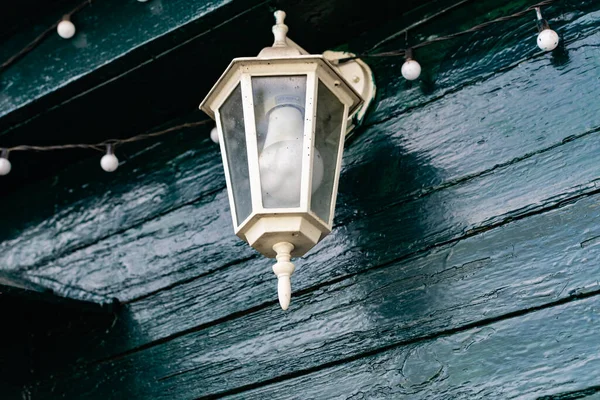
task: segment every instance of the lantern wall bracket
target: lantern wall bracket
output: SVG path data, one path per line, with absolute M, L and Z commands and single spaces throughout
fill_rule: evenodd
M 346 132 L 347 135 L 358 125 L 362 122 L 370 104 L 374 100 L 376 93 L 376 88 L 374 76 L 371 69 L 364 61 L 359 58 L 353 59 L 339 64 L 339 60 L 351 58 L 357 56 L 353 53 L 328 50 L 322 54 L 330 63 L 333 67 L 361 97 L 364 102 L 363 106 L 350 115 L 349 115 Z M 310 54 L 287 36 L 286 41 L 288 46 L 299 50 L 301 54 L 306 55 Z

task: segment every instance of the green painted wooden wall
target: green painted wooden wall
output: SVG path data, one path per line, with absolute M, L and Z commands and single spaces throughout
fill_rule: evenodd
M 600 390 L 600 119 L 600 2 L 560 1 L 544 11 L 564 41 L 552 55 L 536 51 L 534 15 L 417 52 L 425 73 L 420 83 L 407 83 L 400 77 L 401 58 L 368 59 L 377 79 L 378 97 L 365 122 L 346 145 L 333 233 L 296 264 L 291 308 L 285 313 L 278 307 L 271 261 L 259 256 L 233 234 L 219 150 L 208 138 L 209 128 L 179 132 L 161 140 L 122 150 L 123 163 L 114 175 L 102 172 L 94 155 L 66 155 L 65 162 L 46 172 L 30 169 L 26 185 L 13 180 L 1 198 L 0 266 L 4 271 L 68 297 L 106 303 L 117 297 L 121 303 L 111 324 L 72 325 L 57 322 L 40 329 L 44 340 L 32 340 L 30 373 L 10 399 L 308 399 L 593 398 Z M 36 131 L 42 123 L 61 140 L 91 130 L 79 139 L 128 134 L 127 128 L 146 129 L 204 117 L 193 109 L 237 50 L 251 53 L 269 43 L 270 9 L 283 3 L 234 2 L 218 5 L 204 23 L 218 25 L 217 32 L 229 39 L 246 23 L 256 41 L 248 51 L 249 37 L 236 44 L 196 34 L 202 23 L 187 28 L 196 49 L 186 56 L 164 40 L 165 60 L 148 64 L 77 99 L 62 103 L 69 91 L 54 86 L 40 101 L 58 105 L 22 110 L 21 105 L 2 118 L 16 118 L 0 141 L 43 140 Z M 333 0 L 320 9 L 289 3 L 290 37 L 316 52 L 333 45 L 360 52 L 385 41 L 380 50 L 403 48 L 405 37 L 393 35 L 410 22 L 441 9 L 453 2 L 411 4 L 396 14 L 383 21 L 363 1 L 353 13 L 365 15 L 355 23 L 367 30 L 342 30 L 343 18 L 323 30 L 336 32 L 328 39 L 302 29 L 303 23 L 324 26 L 327 12 L 345 7 Z M 411 33 L 410 41 L 457 30 L 531 5 L 526 1 L 468 2 Z M 85 106 L 104 104 L 108 95 L 122 93 L 126 100 L 149 95 L 113 132 L 93 126 L 100 117 L 116 123 L 109 113 L 113 106 L 90 110 Z M 156 92 L 129 90 L 148 86 L 147 77 L 157 73 Z M 63 116 L 81 109 L 65 135 Z M 22 83 L 17 65 L 4 79 Z M 138 61 L 139 54 L 112 68 L 117 69 Z M 26 162 L 24 156 L 15 161 L 15 171 Z M 193 68 L 205 68 L 206 75 L 193 74 Z M 93 83 L 75 82 L 78 91 Z

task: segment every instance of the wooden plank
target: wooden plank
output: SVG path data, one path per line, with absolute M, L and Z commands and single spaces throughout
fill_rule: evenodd
M 595 102 L 594 86 L 587 83 L 598 73 L 587 59 L 586 46 L 594 42 L 589 20 L 598 14 L 587 17 L 577 18 L 564 27 L 564 35 L 581 34 L 580 39 L 572 43 L 571 64 L 567 70 L 553 68 L 551 59 L 539 58 L 496 77 L 479 86 L 473 86 L 428 105 L 422 109 L 368 128 L 352 145 L 345 156 L 346 167 L 342 180 L 337 220 L 342 221 L 354 215 L 381 205 L 381 200 L 371 201 L 374 194 L 401 200 L 427 190 L 486 170 L 527 153 L 537 151 L 600 124 L 598 114 L 582 108 L 579 118 L 562 118 L 571 105 L 571 87 L 579 87 L 581 101 Z M 224 186 L 219 157 L 216 149 L 196 136 L 208 134 L 208 129 L 188 132 L 160 142 L 157 147 L 134 157 L 114 175 L 108 176 L 98 169 L 96 158 L 38 186 L 31 187 L 18 195 L 2 199 L 2 218 L 15 228 L 1 232 L 0 261 L 5 269 L 33 267 L 122 231 L 195 200 Z M 397 78 L 386 63 L 375 66 L 380 88 L 395 87 L 397 103 L 389 104 L 388 114 L 395 112 L 407 94 L 406 90 L 393 85 Z M 541 131 L 536 106 L 540 101 L 549 102 L 549 109 L 556 109 L 557 117 L 549 120 L 548 130 L 537 135 L 523 135 L 522 132 Z M 493 114 L 482 122 L 475 116 L 465 121 L 466 104 L 473 98 L 482 99 L 483 107 L 472 114 Z M 463 79 L 455 81 L 453 87 L 459 87 L 477 64 L 467 61 L 464 66 Z M 463 152 L 465 148 L 471 149 L 467 159 L 456 159 L 453 152 Z M 431 123 L 431 115 L 443 117 L 447 127 Z M 385 174 L 378 173 L 385 161 L 388 167 Z M 529 79 L 524 80 L 521 68 L 525 68 Z M 48 197 L 39 196 L 40 191 L 54 194 Z M 435 165 L 427 165 L 429 159 L 437 159 Z M 466 126 L 475 130 L 473 134 L 465 132 Z M 508 112 L 515 113 L 513 119 L 506 118 Z M 529 96 L 520 96 L 521 91 L 527 91 Z M 507 98 L 498 97 L 506 91 Z M 554 82 L 549 90 L 548 81 Z
M 353 307 L 352 289 L 348 292 L 343 284 L 350 282 L 354 288 L 353 278 L 367 276 L 377 284 L 377 275 L 371 274 L 393 268 L 409 254 L 416 252 L 425 253 L 423 249 L 430 248 L 431 254 L 444 248 L 442 243 L 447 240 L 467 239 L 473 230 L 484 230 L 500 225 L 506 227 L 509 220 L 556 209 L 566 199 L 585 197 L 597 192 L 595 179 L 597 175 L 591 174 L 591 160 L 597 157 L 597 148 L 592 146 L 588 153 L 580 151 L 586 143 L 590 143 L 597 133 L 587 134 L 554 149 L 540 148 L 525 158 L 509 159 L 502 166 L 485 173 L 478 172 L 463 183 L 460 177 L 447 188 L 433 192 L 424 197 L 407 196 L 411 201 L 404 204 L 401 196 L 389 204 L 382 201 L 362 218 L 344 225 L 341 229 L 347 229 L 346 233 L 331 240 L 337 241 L 338 247 L 330 247 L 328 251 L 335 253 L 348 248 L 357 256 L 355 260 L 341 259 L 340 263 L 330 256 L 320 255 L 308 260 L 314 267 L 310 277 L 299 275 L 301 285 L 305 285 L 304 293 L 298 299 L 298 307 L 292 313 L 302 313 L 300 307 L 309 309 L 313 303 L 319 305 L 302 321 L 293 319 L 295 314 L 282 315 L 272 299 L 273 290 L 271 273 L 266 263 L 258 269 L 242 271 L 254 262 L 230 266 L 217 273 L 195 279 L 197 271 L 192 259 L 202 264 L 202 258 L 197 258 L 196 247 L 186 262 L 180 251 L 176 250 L 179 263 L 192 271 L 176 269 L 172 278 L 164 277 L 169 273 L 153 266 L 147 271 L 141 268 L 126 272 L 131 274 L 126 282 L 135 284 L 125 288 L 129 291 L 144 279 L 143 274 L 157 275 L 162 287 L 168 288 L 174 299 L 179 296 L 178 302 L 155 302 L 152 309 L 146 308 L 142 317 L 138 314 L 131 314 L 129 336 L 112 337 L 111 340 L 120 340 L 122 350 L 141 345 L 145 350 L 123 355 L 84 371 L 80 371 L 72 379 L 56 383 L 57 377 L 43 383 L 36 391 L 43 397 L 54 397 L 58 394 L 65 397 L 126 398 L 155 398 L 157 391 L 163 398 L 172 398 L 221 393 L 229 388 L 266 383 L 269 379 L 280 380 L 282 372 L 279 368 L 283 357 L 286 362 L 291 360 L 287 352 L 292 345 L 276 348 L 257 336 L 235 337 L 230 336 L 230 330 L 239 329 L 240 334 L 262 330 L 266 338 L 271 337 L 278 339 L 296 326 L 305 326 L 306 320 L 322 318 L 309 332 L 323 328 L 327 331 L 343 330 L 345 321 L 355 322 L 349 318 L 338 320 L 328 318 L 330 314 L 335 314 L 339 308 Z M 431 271 L 426 264 L 423 268 L 427 276 L 421 277 L 405 274 L 405 280 L 387 291 L 385 277 L 381 274 L 380 293 L 366 293 L 367 297 L 383 303 L 382 297 L 394 299 L 394 296 L 400 296 L 399 302 L 406 303 L 416 309 L 423 304 L 417 302 L 411 303 L 419 287 L 408 294 L 399 290 L 406 282 L 419 283 L 427 279 L 432 286 L 440 285 L 437 293 L 426 293 L 434 299 L 424 298 L 437 306 L 436 301 L 445 294 L 448 287 L 467 296 L 472 289 L 470 284 L 451 284 L 452 279 L 470 279 L 470 275 L 476 275 L 473 282 L 481 284 L 482 292 L 476 292 L 484 298 L 467 299 L 463 297 L 450 309 L 441 311 L 433 307 L 434 318 L 440 317 L 440 326 L 447 327 L 449 318 L 451 324 L 457 323 L 457 329 L 465 329 L 460 323 L 463 309 L 474 308 L 474 324 L 493 313 L 495 307 L 502 308 L 504 304 L 513 302 L 524 290 L 509 292 L 513 297 L 503 297 L 502 288 L 495 288 L 500 295 L 500 305 L 490 300 L 483 311 L 470 303 L 487 302 L 486 297 L 494 298 L 497 294 L 485 285 L 479 271 L 489 271 L 486 257 L 479 259 L 463 259 L 464 263 L 460 264 L 460 257 L 450 256 L 436 261 L 441 264 L 446 258 L 455 260 L 449 270 L 443 264 L 443 269 Z M 381 351 L 380 343 L 369 342 L 371 336 L 366 337 L 367 350 L 362 349 L 353 342 L 362 338 L 360 334 L 350 333 L 349 343 L 334 336 L 332 342 L 325 339 L 313 343 L 309 337 L 301 337 L 294 342 L 305 349 L 298 358 L 306 357 L 308 366 L 312 359 L 315 370 L 327 366 L 326 354 L 335 354 L 332 363 L 349 361 L 338 357 L 344 356 L 345 352 L 359 351 L 355 357 L 364 356 L 364 352 Z M 144 334 L 147 324 L 162 324 L 172 316 L 164 316 L 162 320 L 154 314 L 155 309 L 178 317 L 170 320 L 172 331 L 153 343 L 152 336 Z M 571 287 L 562 280 L 562 270 L 557 277 L 546 278 L 562 287 L 567 285 L 563 292 L 552 292 L 550 303 L 544 302 L 542 306 L 554 305 L 552 297 L 570 300 L 577 295 L 578 286 Z M 369 318 L 379 310 L 385 318 L 385 312 L 398 312 L 398 303 L 387 303 L 381 310 L 375 306 L 364 314 L 365 320 L 356 324 L 358 329 L 369 328 Z M 511 186 L 501 180 L 519 177 L 517 171 L 521 165 L 521 172 L 532 166 L 533 177 L 527 177 L 527 182 L 516 182 Z M 237 303 L 227 310 L 219 309 L 221 302 L 232 301 L 232 292 L 241 287 L 245 290 Z M 253 283 L 269 294 L 258 298 L 255 307 L 247 311 L 250 302 L 255 301 Z M 597 234 L 583 238 L 579 245 L 583 248 L 594 248 Z M 198 287 L 197 282 L 208 277 L 214 278 L 205 292 L 192 290 Z M 545 292 L 540 293 L 533 289 L 531 304 L 548 300 Z M 409 226 L 406 232 L 391 233 L 390 221 L 399 222 L 396 228 Z M 536 285 L 540 279 L 544 282 L 545 276 L 533 275 L 524 284 Z M 130 245 L 131 241 L 141 239 L 139 234 L 135 240 L 132 235 L 125 241 L 135 256 L 141 252 Z M 168 264 L 159 258 L 159 249 L 153 249 L 152 259 L 162 261 L 161 266 L 168 268 Z M 66 264 L 54 266 L 54 272 L 59 275 L 70 266 Z M 254 271 L 258 272 L 256 279 L 240 284 L 239 279 L 245 279 Z M 451 223 L 462 222 L 455 228 L 444 230 L 443 220 Z M 156 224 L 146 232 L 153 235 L 160 231 L 160 224 Z M 137 304 L 147 299 L 153 299 L 168 291 L 161 291 L 155 296 L 145 297 L 133 303 Z M 362 290 L 371 290 L 371 281 L 362 281 Z M 388 330 L 376 331 L 382 338 L 382 342 L 387 339 Z M 232 319 L 246 312 L 253 311 L 250 316 L 238 320 Z M 250 355 L 257 354 L 262 364 L 255 365 Z M 474 236 L 481 239 L 497 231 L 493 230 Z M 381 238 L 370 235 L 381 231 L 389 236 Z M 392 346 L 402 343 L 403 339 L 391 338 Z M 87 265 L 96 258 L 96 253 L 90 252 Z M 220 342 L 225 344 L 223 353 L 216 353 Z M 476 193 L 477 184 L 481 189 L 496 193 Z M 523 198 L 526 191 L 532 191 L 531 200 Z M 407 267 L 406 263 L 400 270 L 394 270 L 400 276 Z M 363 233 L 375 240 L 373 244 L 368 242 L 369 237 L 360 238 Z M 407 340 L 416 340 L 421 336 L 411 336 L 409 331 Z M 325 285 L 315 286 L 321 279 L 328 280 Z M 165 245 L 165 255 L 161 258 L 167 258 L 170 250 Z M 558 186 L 548 188 L 548 182 L 556 182 Z M 164 233 L 168 234 L 169 225 L 163 225 Z M 173 224 L 174 229 L 179 230 L 183 224 Z M 315 354 L 325 353 L 324 359 L 319 359 Z M 207 325 L 217 322 L 226 322 L 213 327 Z M 110 275 L 103 271 L 93 271 L 104 276 Z M 411 234 L 418 238 L 412 246 Z M 53 275 L 49 273 L 43 279 L 54 279 Z M 185 334 L 207 326 L 203 331 Z M 248 366 L 248 373 L 237 371 Z M 390 248 L 392 255 L 381 254 Z M 289 317 L 278 326 L 276 321 Z M 417 216 L 410 215 L 411 210 L 417 210 Z M 575 160 L 576 151 L 583 159 Z M 305 368 L 296 364 L 294 371 Z M 78 277 L 73 277 L 72 283 L 77 284 Z M 400 235 L 399 246 L 396 240 L 395 235 Z M 421 258 L 417 257 L 410 260 L 416 263 Z M 67 280 L 71 278 L 67 272 L 63 275 Z M 191 309 L 190 303 L 195 303 L 196 310 Z M 588 214 L 594 215 L 596 209 L 591 209 Z M 349 298 L 348 303 L 343 303 L 347 294 Z M 584 278 L 587 271 L 579 271 Z M 441 216 L 445 211 L 452 216 Z M 517 307 L 528 307 L 519 302 Z M 478 200 L 488 198 L 480 205 Z M 433 325 L 424 325 L 431 331 Z M 569 290 L 574 290 L 573 295 L 569 297 Z M 353 315 L 364 310 L 360 307 Z M 543 175 L 554 174 L 560 178 Z M 224 204 L 223 199 L 214 204 Z M 195 313 L 200 306 L 205 309 Z M 221 320 L 215 320 L 219 315 L 223 316 Z M 325 326 L 330 320 L 334 324 Z M 116 347 L 108 346 L 112 352 Z M 580 214 L 578 220 L 585 220 Z M 532 274 L 541 273 L 535 269 Z M 215 308 L 215 314 L 208 315 Z M 337 301 L 342 297 L 342 305 Z M 113 278 L 108 277 L 104 284 Z M 554 225 L 563 223 L 562 219 Z M 413 205 L 419 201 L 419 207 Z M 456 321 L 452 319 L 456 312 Z M 374 318 L 375 325 L 379 322 Z M 318 261 L 330 262 L 325 264 Z
M 0 79 L 4 94 L 0 99 L 0 117 L 3 117 L 65 86 L 83 78 L 112 63 L 138 48 L 156 40 L 197 20 L 201 20 L 209 14 L 231 2 L 231 0 L 207 0 L 192 2 L 185 0 L 173 0 L 169 2 L 144 6 L 131 2 L 124 4 L 118 1 L 105 0 L 97 3 L 76 15 L 75 21 L 80 32 L 72 41 L 65 41 L 54 35 L 43 42 L 32 52 L 27 55 L 27 61 L 19 63 L 18 67 L 5 70 Z M 67 12 L 69 8 L 60 10 L 54 10 L 53 15 L 47 15 L 26 33 L 22 32 L 11 37 L 3 47 L 2 59 L 6 59 L 24 46 Z M 135 29 L 130 25 L 133 17 L 137 21 Z M 114 76 L 105 76 L 106 81 Z M 124 36 L 128 40 L 118 40 Z M 48 54 L 54 54 L 50 60 Z M 115 75 L 123 71 L 114 71 Z M 119 14 L 113 11 L 118 8 Z
M 408 259 L 344 279 L 298 297 L 291 312 L 283 313 L 274 305 L 241 317 L 103 362 L 88 369 L 76 371 L 40 384 L 35 390 L 42 396 L 51 388 L 65 397 L 85 396 L 127 398 L 187 399 L 222 394 L 233 388 L 251 387 L 316 370 L 337 364 L 347 374 L 353 369 L 346 362 L 389 348 L 410 344 L 404 350 L 427 343 L 425 339 L 467 329 L 471 325 L 487 325 L 487 321 L 506 318 L 538 308 L 549 308 L 600 292 L 597 277 L 600 272 L 600 215 L 597 211 L 600 198 L 598 194 L 560 208 L 508 224 L 450 245 L 441 246 L 421 256 Z M 185 313 L 187 297 L 181 296 L 179 306 L 157 302 L 154 309 L 146 307 L 145 312 L 159 321 L 165 316 L 158 309 L 175 314 Z M 594 332 L 597 327 L 570 321 L 568 327 L 577 326 Z M 525 336 L 538 330 L 534 323 L 531 328 L 523 327 L 521 333 Z M 517 317 L 510 325 L 517 327 L 527 323 Z M 204 303 L 205 308 L 219 307 L 217 303 Z M 478 353 L 470 361 L 486 358 Z M 600 297 L 596 297 L 593 305 L 597 308 Z M 556 337 L 559 328 L 548 334 Z M 578 341 L 579 330 L 571 339 Z M 130 338 L 140 334 L 134 330 Z M 344 386 L 333 385 L 337 391 Z M 591 347 L 589 355 L 597 353 Z M 516 346 L 519 341 L 508 341 Z M 373 365 L 363 361 L 357 364 Z M 283 389 L 282 396 L 290 393 Z M 556 342 L 548 339 L 544 344 Z
M 223 190 L 225 185 L 218 149 L 207 137 L 211 124 L 201 129 L 177 133 L 130 157 L 122 168 L 124 172 L 109 176 L 98 168 L 98 159 L 90 160 L 74 169 L 87 169 L 86 175 L 62 174 L 54 180 L 30 187 L 18 195 L 3 198 L 2 220 L 7 223 L 1 234 L 1 262 L 4 270 L 19 268 L 32 268 L 79 248 L 83 248 L 118 232 L 124 232 L 149 220 Z M 36 193 L 49 193 L 51 196 L 36 196 Z
M 562 200 L 597 190 L 595 181 L 599 178 L 596 160 L 600 151 L 599 131 L 575 140 L 467 181 L 387 209 L 372 214 L 339 227 L 307 256 L 297 261 L 298 270 L 294 277 L 296 291 L 303 290 L 339 277 L 383 264 L 436 244 L 461 237 L 475 230 L 484 230 L 496 224 L 556 205 Z M 272 261 L 261 258 L 235 265 L 215 277 L 205 276 L 208 271 L 217 270 L 238 260 L 247 260 L 254 252 L 231 234 L 225 193 L 221 192 L 197 203 L 108 239 L 25 273 L 28 278 L 58 290 L 65 284 L 86 292 L 107 296 L 117 296 L 124 302 L 183 280 L 199 277 L 193 285 L 206 285 L 224 278 L 232 292 L 245 293 L 237 300 L 252 298 L 252 303 L 223 301 L 224 315 L 214 309 L 205 311 L 216 318 L 238 311 L 240 306 L 252 307 L 273 298 L 273 282 L 269 266 Z M 217 285 L 222 295 L 231 296 L 221 286 Z M 222 248 L 228 249 L 229 254 L 224 256 Z M 527 171 L 527 179 L 522 179 L 523 171 Z
M 117 296 L 124 300 L 129 300 L 169 286 L 185 279 L 197 278 L 236 262 L 256 258 L 254 251 L 230 233 L 231 218 L 228 212 L 227 194 L 223 190 L 211 195 L 206 195 L 201 200 L 118 235 L 114 235 L 97 243 L 47 264 L 25 272 L 25 278 L 42 285 L 60 290 L 63 295 L 93 298 L 99 296 L 106 298 Z
M 597 332 L 600 327 L 600 296 L 534 312 L 520 317 L 479 326 L 453 334 L 396 348 L 345 364 L 227 398 L 254 399 L 293 399 L 301 389 L 303 399 L 338 398 L 366 399 L 375 398 L 421 398 L 436 399 L 459 398 L 538 398 L 566 392 L 579 392 L 579 396 L 562 398 L 580 398 L 597 391 L 600 343 Z M 596 388 L 586 394 L 587 387 Z
M 561 37 L 561 47 L 549 57 L 533 45 L 537 34 L 532 24 L 533 17 L 529 16 L 504 22 L 458 40 L 439 43 L 433 46 L 417 49 L 415 55 L 423 67 L 421 80 L 414 82 L 407 82 L 400 77 L 399 70 L 403 61 L 399 58 L 382 58 L 368 59 L 369 65 L 386 75 L 393 71 L 395 79 L 378 86 L 378 99 L 368 117 L 367 123 L 374 123 L 414 109 L 471 85 L 485 81 L 498 72 L 520 67 L 524 61 L 537 57 L 551 58 L 553 67 L 561 68 L 568 64 L 573 41 L 579 40 L 580 34 L 587 37 L 595 32 L 598 6 L 594 1 L 559 2 L 544 7 L 544 15 Z M 464 28 L 524 9 L 532 5 L 529 1 L 510 1 L 496 4 L 495 8 L 489 8 L 487 2 L 475 2 L 459 7 L 440 18 L 409 32 L 408 43 L 413 44 L 435 37 L 453 33 Z M 381 21 L 383 26 L 377 34 L 372 33 L 360 37 L 349 47 L 361 49 L 357 52 L 363 53 L 365 48 L 369 48 L 377 42 L 383 44 L 376 51 L 393 51 L 406 46 L 406 36 L 400 33 L 398 25 L 392 20 L 387 23 Z M 391 35 L 391 41 L 380 36 L 387 28 Z M 566 43 L 566 51 L 560 48 Z M 402 97 L 397 96 L 397 92 L 402 92 Z

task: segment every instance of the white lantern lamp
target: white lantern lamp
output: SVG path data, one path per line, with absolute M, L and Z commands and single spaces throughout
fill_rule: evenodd
M 275 39 L 273 46 L 263 49 L 257 57 L 234 59 L 199 107 L 216 120 L 234 226 L 236 234 L 265 256 L 278 259 L 273 269 L 278 278 L 279 303 L 284 310 L 289 307 L 291 292 L 290 277 L 295 270 L 290 258 L 302 256 L 331 232 L 345 135 L 353 126 L 355 120 L 364 116 L 366 105 L 373 97 L 375 89 L 370 69 L 361 60 L 353 60 L 335 65 L 336 61 L 353 55 L 340 52 L 328 52 L 323 55 L 310 55 L 285 36 L 289 28 L 284 24 L 285 12 L 277 11 L 273 32 Z

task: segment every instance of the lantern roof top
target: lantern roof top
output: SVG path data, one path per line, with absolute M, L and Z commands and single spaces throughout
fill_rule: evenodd
M 200 105 L 199 108 L 208 114 L 211 118 L 215 118 L 214 110 L 220 106 L 214 104 L 217 98 L 223 99 L 222 91 L 228 87 L 227 83 L 234 78 L 240 79 L 240 73 L 249 67 L 260 65 L 270 65 L 284 64 L 292 68 L 282 68 L 282 72 L 288 73 L 293 70 L 294 65 L 305 64 L 315 64 L 315 67 L 320 67 L 323 72 L 335 78 L 335 85 L 342 88 L 347 95 L 351 97 L 352 103 L 349 107 L 349 116 L 353 114 L 364 102 L 361 96 L 345 79 L 341 73 L 335 68 L 327 58 L 322 55 L 312 55 L 308 53 L 287 37 L 288 28 L 284 21 L 286 14 L 282 11 L 274 12 L 276 23 L 272 28 L 274 39 L 273 45 L 265 48 L 255 57 L 234 58 L 222 75 L 209 92 Z M 234 89 L 229 86 L 230 90 Z
M 237 58 L 232 61 L 219 79 L 211 89 L 199 107 L 212 118 L 215 119 L 215 111 L 220 105 L 218 98 L 224 99 L 222 91 L 230 92 L 235 86 L 228 85 L 232 80 L 237 83 L 241 77 L 241 73 L 250 71 L 253 66 L 268 65 L 271 69 L 273 65 L 285 65 L 289 67 L 285 69 L 286 74 L 296 66 L 304 64 L 314 64 L 315 68 L 320 68 L 323 73 L 331 76 L 335 82 L 335 86 L 342 88 L 347 95 L 351 98 L 352 103 L 349 107 L 349 115 L 352 115 L 363 103 L 363 99 L 335 68 L 323 55 L 298 55 L 291 57 L 264 58 L 254 57 Z M 274 76 L 279 74 L 273 73 Z M 225 89 L 229 86 L 229 90 Z
M 287 36 L 288 28 L 284 21 L 286 13 L 282 11 L 277 11 L 274 13 L 276 24 L 271 28 L 274 36 L 274 42 L 272 46 L 264 48 L 258 55 L 259 58 L 282 58 L 295 57 L 303 54 L 300 49 L 294 46 L 290 46 L 287 41 Z

